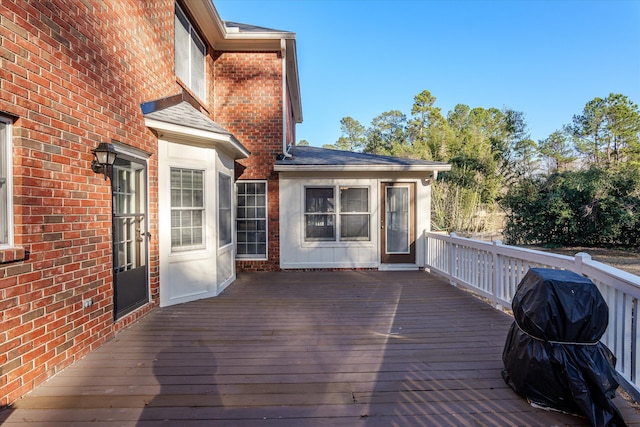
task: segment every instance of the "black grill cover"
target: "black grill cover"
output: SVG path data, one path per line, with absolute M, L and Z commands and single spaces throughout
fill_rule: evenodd
M 608 326 L 608 307 L 594 283 L 585 277 L 569 271 L 538 268 L 531 268 L 521 281 L 511 303 L 515 320 L 508 333 L 503 354 L 504 369 L 502 375 L 507 384 L 520 395 L 537 405 L 583 415 L 595 426 L 619 427 L 625 425 L 621 415 L 611 400 L 618 386 L 618 379 L 615 367 L 615 357 L 607 347 L 599 341 Z

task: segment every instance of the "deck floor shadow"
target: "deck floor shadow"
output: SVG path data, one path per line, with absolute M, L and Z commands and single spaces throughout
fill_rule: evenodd
M 306 272 L 244 273 L 218 297 L 156 310 L 0 413 L 2 426 L 206 426 L 372 426 L 588 426 L 587 421 L 580 417 L 533 408 L 502 381 L 502 350 L 512 318 L 462 290 L 449 285 L 439 277 L 425 272 L 316 271 Z M 617 396 L 615 402 L 628 425 L 640 425 L 640 413 L 627 401 Z

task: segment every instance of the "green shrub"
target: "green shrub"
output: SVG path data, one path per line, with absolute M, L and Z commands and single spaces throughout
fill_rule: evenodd
M 505 241 L 510 244 L 528 244 L 598 246 L 615 246 L 636 247 L 640 246 L 640 169 L 636 166 L 628 166 L 614 170 L 594 167 L 586 170 L 559 172 L 543 178 L 529 178 L 521 180 L 510 188 L 500 202 L 507 214 L 504 235 Z

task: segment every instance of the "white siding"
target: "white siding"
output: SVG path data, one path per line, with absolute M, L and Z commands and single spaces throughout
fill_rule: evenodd
M 284 269 L 329 268 L 380 268 L 380 239 L 379 194 L 381 182 L 416 182 L 416 238 L 416 256 L 419 268 L 424 265 L 424 242 L 423 231 L 430 228 L 430 181 L 410 176 L 391 175 L 382 177 L 371 178 L 364 176 L 346 176 L 342 178 L 323 176 L 311 177 L 280 172 L 280 179 L 280 266 Z M 318 241 L 304 241 L 304 190 L 306 186 L 367 186 L 370 190 L 371 216 L 370 225 L 371 241 L 334 242 Z
M 225 154 L 212 148 L 198 147 L 159 139 L 159 175 L 160 271 L 160 306 L 167 306 L 209 297 L 216 296 L 235 279 L 235 264 L 233 258 L 233 244 L 218 249 L 217 238 L 217 172 L 223 172 L 233 177 L 233 160 Z M 205 170 L 205 248 L 181 252 L 171 252 L 171 204 L 170 171 L 171 167 L 200 170 Z

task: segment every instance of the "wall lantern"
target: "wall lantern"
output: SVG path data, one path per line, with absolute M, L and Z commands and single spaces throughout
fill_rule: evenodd
M 113 145 L 109 143 L 100 143 L 92 152 L 94 156 L 91 167 L 94 173 L 103 173 L 106 181 L 108 177 L 110 178 L 114 162 L 117 156 L 117 153 Z

